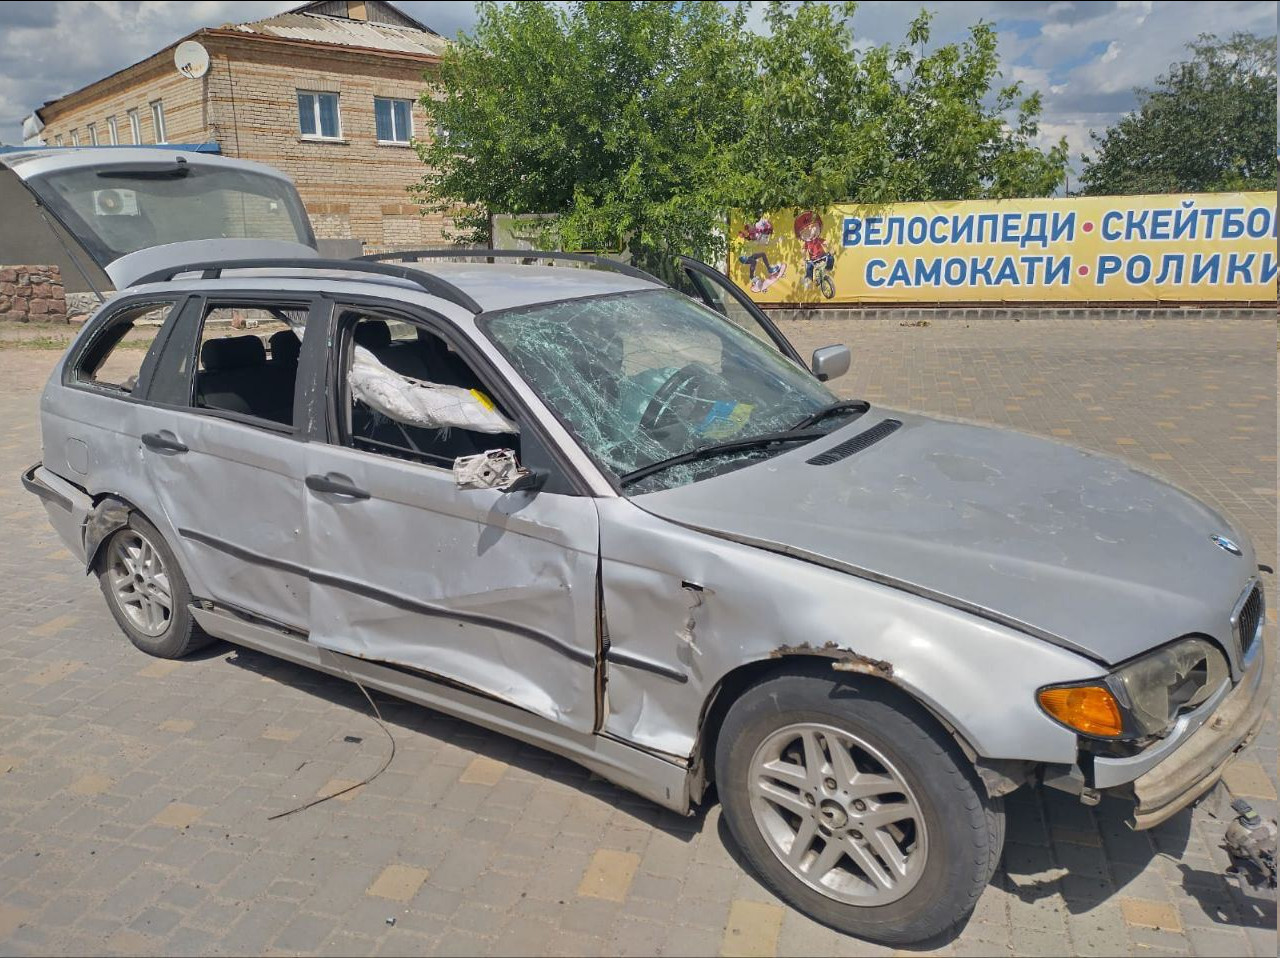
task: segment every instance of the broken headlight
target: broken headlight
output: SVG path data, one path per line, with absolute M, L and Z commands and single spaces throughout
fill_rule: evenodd
M 1133 736 L 1162 736 L 1172 727 L 1179 715 L 1202 704 L 1214 694 L 1228 678 L 1228 665 L 1222 652 L 1209 640 L 1187 637 L 1137 659 L 1113 672 L 1106 680 L 1126 713 L 1126 726 L 1132 725 Z
M 1146 740 L 1162 736 L 1170 730 L 1180 714 L 1205 703 L 1228 679 L 1228 667 L 1224 656 L 1212 642 L 1198 638 L 1187 638 L 1173 643 L 1130 662 L 1105 677 L 1084 682 L 1043 687 L 1037 695 L 1041 708 L 1057 721 L 1091 738 L 1119 741 Z

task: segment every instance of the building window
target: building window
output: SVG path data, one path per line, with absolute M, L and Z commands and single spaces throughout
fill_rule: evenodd
M 162 101 L 157 100 L 150 103 L 152 117 L 156 143 L 161 144 L 167 142 L 167 136 L 165 128 L 165 121 Z
M 110 145 L 117 145 L 119 141 L 117 120 L 115 116 L 111 116 L 107 118 L 108 137 Z
M 60 147 L 64 145 L 64 139 L 62 135 L 58 134 L 55 138 L 55 145 Z
M 74 129 L 70 131 L 70 138 L 72 146 L 79 146 L 80 144 L 79 135 L 78 130 Z
M 298 91 L 299 127 L 303 138 L 322 139 L 341 139 L 341 133 L 338 94 L 318 92 Z
M 137 109 L 132 109 L 126 112 L 130 129 L 131 141 L 135 146 L 141 144 L 142 140 L 139 113 Z
M 376 137 L 379 143 L 409 144 L 413 134 L 411 110 L 412 101 L 404 99 L 393 99 L 374 97 Z
M 87 131 L 90 145 L 96 146 L 99 144 L 96 126 L 93 122 L 87 125 Z

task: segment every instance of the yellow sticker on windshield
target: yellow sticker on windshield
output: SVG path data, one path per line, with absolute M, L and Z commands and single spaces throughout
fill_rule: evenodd
M 475 389 L 471 389 L 470 394 L 487 410 L 492 412 L 496 408 L 494 402 L 484 393 Z
M 719 402 L 714 405 L 698 431 L 702 436 L 717 441 L 731 438 L 739 433 L 746 424 L 754 408 L 754 404 Z

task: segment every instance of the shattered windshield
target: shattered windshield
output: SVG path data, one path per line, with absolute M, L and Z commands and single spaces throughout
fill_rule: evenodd
M 835 399 L 827 388 L 771 346 L 675 290 L 656 290 L 559 302 L 505 311 L 481 322 L 487 334 L 605 470 L 617 480 L 648 465 L 710 445 L 788 430 Z M 676 486 L 792 448 L 738 450 L 713 460 L 682 464 L 654 474 L 628 491 L 641 492 Z
M 167 165 L 142 164 L 59 171 L 35 177 L 28 184 L 67 226 L 101 266 L 138 250 L 173 243 L 206 239 L 235 238 L 281 240 L 313 245 L 309 223 L 294 187 L 279 178 L 252 171 L 197 163 Z

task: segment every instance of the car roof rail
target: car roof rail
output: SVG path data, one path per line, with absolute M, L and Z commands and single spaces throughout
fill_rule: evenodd
M 413 283 L 426 292 L 478 314 L 484 311 L 479 303 L 462 289 L 442 278 L 421 269 L 404 267 L 385 263 L 346 259 L 302 258 L 260 258 L 200 262 L 166 267 L 143 276 L 129 284 L 131 288 L 151 283 L 166 282 L 183 273 L 200 273 L 201 279 L 217 279 L 227 270 L 325 270 L 392 277 Z
M 496 258 L 561 261 L 579 263 L 601 267 L 665 287 L 669 285 L 659 278 L 632 265 L 593 254 L 553 251 L 456 247 L 452 248 L 411 250 L 399 252 L 368 254 L 358 258 L 363 261 L 380 262 L 395 260 L 406 262 L 416 262 L 423 259 L 467 258 Z

